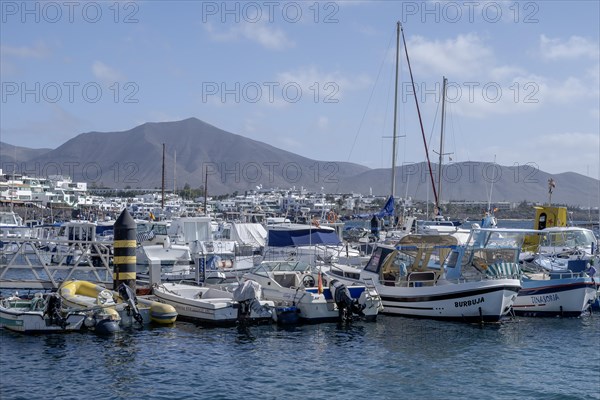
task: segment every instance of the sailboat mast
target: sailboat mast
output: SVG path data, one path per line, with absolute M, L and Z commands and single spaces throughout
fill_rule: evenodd
M 209 215 L 207 211 L 207 199 L 208 193 L 207 188 L 208 172 L 208 168 L 205 172 L 204 187 L 204 212 L 205 216 L 207 216 Z
M 436 205 L 438 202 L 437 197 L 437 193 L 433 176 L 427 143 L 425 136 L 424 129 L 419 106 L 412 70 L 408 54 L 405 38 L 402 26 L 400 25 L 404 47 L 406 57 L 412 84 L 413 94 L 419 119 L 420 127 L 426 155 L 432 187 L 433 192 Z
M 177 182 L 176 173 L 177 160 L 176 155 L 176 150 L 174 150 L 174 167 L 173 165 L 174 171 L 174 176 L 173 191 L 174 195 L 176 192 L 176 180 Z
M 165 195 L 165 145 L 163 142 L 162 147 L 162 169 L 161 190 L 161 209 L 165 210 L 164 209 Z
M 442 97 L 441 125 L 440 141 L 439 160 L 438 183 L 437 189 L 438 191 L 436 201 L 436 207 L 441 215 L 441 210 L 440 206 L 442 189 L 442 167 L 443 159 L 444 151 L 443 153 L 444 139 L 445 117 L 445 107 L 446 91 L 447 79 L 443 76 Z
M 400 23 L 398 20 L 397 25 L 396 55 L 395 78 L 395 90 L 394 107 L 393 130 L 392 162 L 391 181 L 391 197 L 395 198 L 396 170 L 396 162 L 397 140 L 397 109 L 398 87 L 399 54 L 400 28 Z

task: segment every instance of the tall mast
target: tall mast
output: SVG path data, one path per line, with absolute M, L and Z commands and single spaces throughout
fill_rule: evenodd
M 393 130 L 393 137 L 392 160 L 391 183 L 391 197 L 395 199 L 396 163 L 397 135 L 397 109 L 398 87 L 398 80 L 399 58 L 400 25 L 400 23 L 398 20 L 397 25 L 396 57 L 395 76 L 395 90 L 394 107 Z
M 419 119 L 420 127 L 426 155 L 432 187 L 433 192 L 436 205 L 438 202 L 437 197 L 437 193 L 433 176 L 427 143 L 425 136 L 424 129 L 419 106 L 415 85 L 409 58 L 403 29 L 400 25 L 406 57 L 412 84 L 413 94 L 415 101 L 416 106 Z
M 174 178 L 173 191 L 174 195 L 176 192 L 176 167 L 177 163 L 176 154 L 176 150 L 174 150 Z
M 162 147 L 162 168 L 161 197 L 161 209 L 165 210 L 164 209 L 165 193 L 165 145 L 163 142 Z
M 440 141 L 439 160 L 438 183 L 437 190 L 436 207 L 441 215 L 441 210 L 440 206 L 442 189 L 442 172 L 443 154 L 444 139 L 445 117 L 445 107 L 446 89 L 447 79 L 443 76 L 442 97 L 441 125 Z
M 205 172 L 204 187 L 204 212 L 205 216 L 207 216 L 209 215 L 207 211 L 207 197 L 208 193 L 207 188 L 208 170 L 208 168 Z

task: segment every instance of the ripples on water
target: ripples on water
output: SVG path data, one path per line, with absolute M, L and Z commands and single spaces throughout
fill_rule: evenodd
M 0 399 L 200 399 L 298 399 L 317 398 L 340 399 L 508 399 L 525 398 L 554 399 L 600 399 L 600 315 L 575 319 L 521 319 L 485 326 L 381 316 L 376 323 L 357 322 L 346 327 L 334 323 L 283 328 L 273 326 L 207 329 L 179 321 L 174 327 L 159 327 L 121 332 L 111 337 L 101 337 L 86 333 L 27 336 L 0 330 Z

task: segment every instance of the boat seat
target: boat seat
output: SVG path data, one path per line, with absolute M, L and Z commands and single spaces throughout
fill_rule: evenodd
M 436 273 L 432 271 L 425 271 L 423 272 L 412 272 L 408 275 L 407 279 L 410 286 L 414 287 L 427 286 L 433 286 L 436 280 Z
M 295 273 L 275 273 L 274 275 L 274 279 L 277 283 L 283 287 L 289 288 L 292 287 L 298 287 L 297 276 Z
M 521 277 L 521 271 L 520 267 L 518 263 L 500 262 L 501 263 L 496 263 L 489 265 L 485 272 L 489 277 Z
M 397 278 L 395 273 L 384 273 L 382 283 L 386 286 L 395 286 Z

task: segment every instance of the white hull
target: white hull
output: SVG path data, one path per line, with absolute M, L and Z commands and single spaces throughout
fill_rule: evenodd
M 161 302 L 172 305 L 176 310 L 180 318 L 201 322 L 217 324 L 230 324 L 238 321 L 238 311 L 240 307 L 239 303 L 233 300 L 232 294 L 228 292 L 216 289 L 191 285 L 172 283 L 163 283 L 153 288 L 153 293 Z M 272 318 L 270 313 L 258 314 L 252 311 L 250 315 L 250 320 L 268 320 Z M 266 302 L 262 301 L 260 305 L 273 306 L 273 303 Z
M 44 316 L 42 311 L 23 311 L 23 310 L 0 307 L 0 326 L 9 330 L 24 333 L 58 332 L 67 331 L 74 331 L 82 329 L 85 318 L 85 314 L 69 314 L 66 319 L 67 325 L 63 328 L 62 326 L 51 323 L 50 318 Z
M 318 287 L 312 287 L 306 288 L 301 284 L 297 286 L 289 287 L 280 286 L 277 281 L 268 277 L 254 274 L 247 274 L 244 278 L 254 280 L 260 284 L 262 288 L 263 298 L 274 302 L 276 306 L 288 306 L 293 305 L 297 307 L 300 319 L 309 322 L 315 322 L 329 320 L 337 320 L 339 317 L 339 310 L 331 295 L 331 291 L 329 287 L 323 287 L 323 293 L 318 294 Z M 382 303 L 379 294 L 374 290 L 368 289 L 361 285 L 361 288 L 349 286 L 347 287 L 353 295 L 352 298 L 359 298 L 359 304 L 365 306 L 362 311 L 366 319 L 375 319 L 382 308 Z
M 314 293 L 308 293 L 301 290 L 299 294 L 295 289 L 294 291 L 263 288 L 263 298 L 272 301 L 278 306 L 282 306 L 294 304 L 298 308 L 299 316 L 302 320 L 309 321 L 330 320 L 337 319 L 339 315 L 338 309 L 333 301 L 327 301 L 323 294 Z
M 404 287 L 388 286 L 377 284 L 377 289 L 383 301 L 383 314 L 390 314 L 413 317 L 483 322 L 496 322 L 509 312 L 520 287 L 520 281 L 516 279 L 496 279 L 473 282 L 451 283 L 426 287 Z
M 531 284 L 524 283 L 523 288 L 520 292 L 513 306 L 514 311 L 517 315 L 530 316 L 579 316 L 589 308 L 596 298 L 597 293 L 594 285 L 590 279 L 578 278 L 568 281 L 564 279 L 537 281 L 530 281 Z

